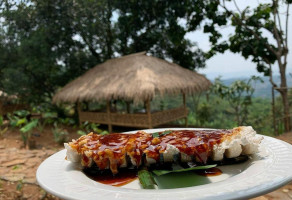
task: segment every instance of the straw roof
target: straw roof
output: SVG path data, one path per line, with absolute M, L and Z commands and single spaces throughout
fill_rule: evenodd
M 183 68 L 176 64 L 151 56 L 147 56 L 146 52 L 142 52 L 108 60 L 105 62 L 94 67 L 81 76 L 69 83 L 59 91 L 56 94 L 53 98 L 54 103 L 64 102 L 93 101 L 117 99 L 132 100 L 135 102 L 142 102 L 153 98 L 155 94 L 178 94 L 182 92 L 187 94 L 199 92 L 207 90 L 212 83 L 202 75 L 190 70 Z

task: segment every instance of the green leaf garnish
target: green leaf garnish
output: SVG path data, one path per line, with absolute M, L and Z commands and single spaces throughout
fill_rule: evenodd
M 152 133 L 153 138 L 159 137 L 159 132 L 154 132 L 156 133 Z
M 169 130 L 167 131 L 162 132 L 160 136 L 166 135 L 172 132 L 172 131 Z
M 141 170 L 138 172 L 138 176 L 141 186 L 142 184 L 143 189 L 155 189 L 155 182 L 150 172 L 146 170 Z
M 170 173 L 184 172 L 188 171 L 197 170 L 207 169 L 212 168 L 217 166 L 216 164 L 214 165 L 198 166 L 190 168 L 183 169 L 173 170 L 155 170 L 151 171 L 156 175 L 159 176 Z
M 165 131 L 160 134 L 159 132 L 152 133 L 153 138 L 158 137 L 160 137 L 168 134 L 172 132 L 171 130 L 167 130 L 169 131 Z

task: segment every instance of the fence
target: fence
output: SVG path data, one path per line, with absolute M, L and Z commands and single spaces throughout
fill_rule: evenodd
M 292 121 L 292 114 L 291 110 L 292 102 L 292 87 L 282 88 L 276 87 L 272 87 L 272 104 L 273 120 L 274 134 L 277 135 L 278 135 L 284 132 L 285 129 L 287 130 L 287 129 L 291 131 Z M 282 106 L 278 106 L 277 103 L 279 104 L 280 103 L 276 101 L 277 96 L 281 96 L 280 95 L 279 91 L 282 89 L 287 89 L 288 91 L 288 100 L 290 105 L 290 109 L 288 113 L 289 114 L 284 115 L 283 112 L 284 108 Z M 289 127 L 287 127 L 285 128 L 285 120 L 288 119 L 290 120 Z M 276 107 L 280 107 L 281 109 L 279 112 Z

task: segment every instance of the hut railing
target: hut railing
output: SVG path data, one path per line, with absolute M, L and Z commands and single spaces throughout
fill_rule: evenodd
M 105 112 L 97 112 L 83 111 L 79 111 L 79 121 L 81 122 L 85 122 L 85 121 L 102 124 L 109 124 L 121 126 L 137 127 L 146 128 L 152 128 L 149 126 L 156 126 L 163 124 L 182 118 L 186 118 L 188 112 L 186 108 L 184 107 L 181 107 L 177 108 L 151 113 L 151 118 L 152 124 L 150 125 L 149 123 L 149 119 L 147 113 L 137 113 L 133 114 L 125 113 L 111 113 L 109 114 Z
M 13 113 L 13 112 L 18 110 L 27 109 L 28 107 L 28 105 L 24 104 L 11 104 L 5 105 L 1 104 L 3 105 L 0 104 L 0 115 L 6 115 L 8 113 Z
M 183 107 L 178 107 L 180 108 L 175 108 L 173 109 L 156 112 L 151 114 L 152 124 L 153 126 L 157 126 L 163 124 L 179 119 L 187 117 L 187 113 L 188 113 L 187 109 Z

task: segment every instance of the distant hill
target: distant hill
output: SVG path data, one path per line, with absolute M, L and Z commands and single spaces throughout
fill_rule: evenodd
M 255 85 L 255 88 L 254 97 L 271 98 L 271 89 L 272 87 L 268 77 L 261 77 L 264 82 L 262 83 L 258 81 Z M 230 79 L 222 79 L 222 80 L 225 85 L 229 85 L 235 81 L 238 80 L 246 80 L 249 78 L 232 78 Z M 287 76 L 287 81 L 288 87 L 292 87 L 292 79 L 288 74 Z M 280 85 L 280 76 L 274 76 L 273 78 L 274 82 L 278 85 Z M 277 92 L 274 94 L 278 96 L 280 94 Z

